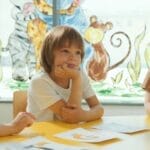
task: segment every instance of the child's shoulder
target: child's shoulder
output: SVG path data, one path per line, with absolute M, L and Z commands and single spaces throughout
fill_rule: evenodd
M 47 79 L 48 77 L 47 73 L 42 71 L 39 72 L 38 72 L 32 77 L 31 81 L 33 82 L 39 80 Z

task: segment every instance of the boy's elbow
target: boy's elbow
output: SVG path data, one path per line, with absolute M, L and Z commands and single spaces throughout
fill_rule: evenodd
M 104 114 L 104 108 L 101 106 L 100 105 L 99 112 L 99 117 L 101 118 Z
M 95 109 L 94 112 L 93 116 L 94 115 L 93 119 L 94 117 L 94 119 L 91 120 L 101 119 L 101 118 L 104 114 L 104 109 L 101 105 L 97 105 L 94 109 Z

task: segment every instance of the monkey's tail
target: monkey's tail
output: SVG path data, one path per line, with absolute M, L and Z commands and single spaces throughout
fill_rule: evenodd
M 123 35 L 127 38 L 129 45 L 129 47 L 127 53 L 121 60 L 114 64 L 108 67 L 107 71 L 109 71 L 115 68 L 120 65 L 126 60 L 129 55 L 131 51 L 131 41 L 129 37 L 125 32 L 119 31 L 117 32 L 116 32 L 113 34 L 112 35 L 110 39 L 111 45 L 113 45 L 113 46 L 118 48 L 119 47 L 122 45 L 122 41 L 121 38 L 119 38 L 115 39 L 119 41 L 119 44 L 114 44 L 113 41 L 114 36 L 118 35 L 121 34 L 119 35 Z

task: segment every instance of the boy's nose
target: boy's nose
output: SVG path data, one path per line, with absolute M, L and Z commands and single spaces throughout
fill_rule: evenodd
M 74 59 L 75 57 L 75 55 L 74 54 L 70 54 L 69 57 L 70 59 Z

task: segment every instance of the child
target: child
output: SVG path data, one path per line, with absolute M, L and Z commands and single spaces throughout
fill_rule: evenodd
M 0 125 L 0 136 L 6 136 L 19 133 L 21 131 L 26 127 L 30 126 L 34 121 L 35 119 L 33 115 L 29 113 L 25 112 L 20 112 L 16 117 L 11 123 L 7 124 Z
M 148 114 L 150 115 L 150 68 L 148 72 L 149 73 L 147 73 L 142 86 L 146 93 L 145 94 L 145 101 L 144 105 L 147 113 Z
M 70 123 L 76 123 L 86 121 L 90 121 L 98 119 L 102 117 L 103 113 L 103 109 L 100 104 L 100 103 L 92 89 L 89 83 L 88 79 L 85 75 L 81 70 L 80 67 L 84 54 L 84 47 L 83 40 L 80 34 L 76 30 L 71 27 L 67 26 L 58 26 L 53 28 L 46 37 L 44 41 L 41 53 L 41 64 L 44 70 L 45 71 L 40 73 L 32 79 L 30 86 L 28 90 L 28 98 L 27 111 L 33 113 L 36 117 L 38 121 L 49 121 L 54 119 L 54 117 L 60 120 Z M 81 108 L 81 102 L 84 98 L 88 104 L 90 108 L 89 110 L 85 110 Z

